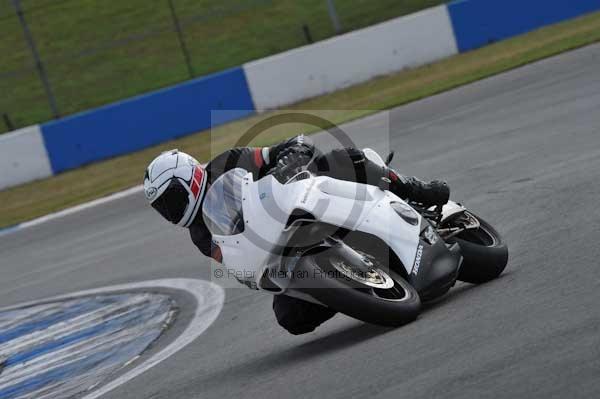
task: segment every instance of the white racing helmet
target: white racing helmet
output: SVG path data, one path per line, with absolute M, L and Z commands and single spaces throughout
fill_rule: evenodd
M 184 227 L 189 227 L 195 218 L 201 205 L 207 184 L 206 172 L 196 159 L 187 154 L 174 149 L 161 154 L 151 162 L 146 171 L 144 181 L 144 191 L 146 198 L 154 209 L 158 211 L 163 217 L 172 223 Z

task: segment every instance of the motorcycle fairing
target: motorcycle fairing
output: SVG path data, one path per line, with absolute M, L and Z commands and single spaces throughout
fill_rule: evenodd
M 454 244 L 449 246 L 435 233 L 436 240 L 433 242 L 424 238 L 424 231 L 430 227 L 430 223 L 426 220 L 422 218 L 421 231 L 421 238 L 417 247 L 417 253 L 408 278 L 409 283 L 416 289 L 423 301 L 438 297 L 440 292 L 444 292 L 452 286 L 455 282 L 462 262 L 462 258 L 458 244 Z
M 286 245 L 284 232 L 289 217 L 295 209 L 310 213 L 318 221 L 348 229 L 375 235 L 384 241 L 396 254 L 406 269 L 406 273 L 410 275 L 419 242 L 420 224 L 412 225 L 403 220 L 390 205 L 391 202 L 405 202 L 391 193 L 374 186 L 338 180 L 323 176 L 298 181 L 288 184 L 281 184 L 275 178 L 268 176 L 255 182 L 250 173 L 245 176 L 242 191 L 245 228 L 243 233 L 230 236 L 213 236 L 214 241 L 221 247 L 223 262 L 228 268 L 259 283 L 264 271 L 269 268 L 277 269 L 282 248 Z M 248 259 L 252 259 L 254 264 L 248 264 Z M 415 216 L 420 220 L 421 216 L 415 212 Z M 284 281 L 273 281 L 278 285 Z

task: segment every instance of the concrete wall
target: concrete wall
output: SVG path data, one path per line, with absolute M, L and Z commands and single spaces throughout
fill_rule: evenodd
M 53 175 L 39 125 L 22 128 L 9 134 L 0 135 L 0 189 Z
M 600 0 L 460 0 L 449 3 L 448 8 L 451 18 L 455 37 L 460 51 L 462 52 L 470 50 L 536 29 L 540 27 L 573 18 L 593 11 L 600 10 Z
M 134 151 L 178 137 L 206 129 L 211 128 L 211 110 L 241 110 L 234 113 L 226 113 L 229 117 L 214 124 L 221 124 L 253 113 L 254 109 L 243 70 L 239 67 L 190 81 L 168 88 L 79 114 L 42 124 L 42 131 L 53 172 L 57 173 L 95 161 Z
M 448 12 L 446 6 L 439 6 L 334 38 L 245 64 L 244 67 L 255 106 L 259 111 L 274 108 L 333 91 L 408 67 L 418 66 L 458 53 Z
M 248 63 L 243 66 L 186 82 L 178 85 L 68 117 L 0 136 L 0 189 L 57 173 L 89 163 L 137 150 L 239 118 L 267 109 L 281 106 L 333 91 L 408 67 L 414 67 L 526 32 L 533 29 L 600 9 L 600 0 L 460 0 L 343 35 L 321 42 Z M 223 120 L 211 121 L 211 110 L 238 110 L 219 113 Z

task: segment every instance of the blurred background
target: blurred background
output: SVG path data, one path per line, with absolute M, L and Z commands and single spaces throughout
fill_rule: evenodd
M 443 0 L 304 0 L 127 0 L 0 0 L 0 115 L 0 133 L 80 111 L 238 65 L 251 60 L 263 57 L 439 4 Z

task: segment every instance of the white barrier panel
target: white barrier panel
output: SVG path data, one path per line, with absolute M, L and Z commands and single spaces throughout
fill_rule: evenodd
M 0 190 L 5 188 L 33 180 L 50 176 L 53 174 L 40 129 L 39 125 L 29 126 L 10 133 L 0 135 Z
M 251 62 L 244 65 L 247 80 L 256 109 L 260 111 L 274 108 L 333 91 L 408 67 L 414 67 L 456 54 L 458 51 L 451 23 L 446 6 L 439 6 L 317 43 Z

